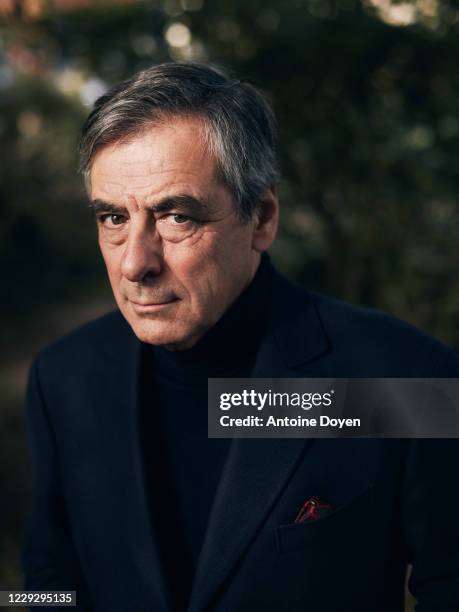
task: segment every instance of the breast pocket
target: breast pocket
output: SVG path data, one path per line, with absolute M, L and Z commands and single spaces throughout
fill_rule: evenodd
M 297 551 L 316 545 L 320 546 L 323 553 L 339 544 L 340 548 L 349 537 L 350 544 L 357 535 L 359 531 L 366 532 L 368 526 L 373 498 L 373 484 L 369 484 L 365 489 L 357 494 L 353 498 L 323 517 L 298 524 L 292 523 L 280 525 L 276 529 L 276 543 L 279 554 Z

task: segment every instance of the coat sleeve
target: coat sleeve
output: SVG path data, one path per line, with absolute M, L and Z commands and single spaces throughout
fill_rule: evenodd
M 37 359 L 30 370 L 27 393 L 26 412 L 26 421 L 31 452 L 33 475 L 33 491 L 32 512 L 24 540 L 22 555 L 22 562 L 24 573 L 24 589 L 29 590 L 59 590 L 76 591 L 77 607 L 72 609 L 82 612 L 94 612 L 71 533 L 63 491 L 56 443 L 44 400 L 39 378 L 39 359 Z M 42 609 L 56 609 L 48 607 Z
M 402 507 L 405 536 L 409 559 L 413 566 L 408 586 L 417 602 L 416 612 L 456 612 L 459 607 L 459 439 L 441 438 L 410 440 L 403 486 Z M 437 378 L 459 378 L 459 359 L 456 353 L 449 350 L 438 371 Z

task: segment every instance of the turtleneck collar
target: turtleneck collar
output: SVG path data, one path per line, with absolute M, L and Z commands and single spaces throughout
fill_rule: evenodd
M 249 377 L 264 330 L 266 306 L 270 293 L 273 268 L 268 255 L 263 254 L 258 268 L 250 284 L 227 310 L 221 318 L 200 340 L 196 345 L 187 350 L 174 352 L 158 346 L 150 347 L 156 373 L 185 383 L 212 377 Z

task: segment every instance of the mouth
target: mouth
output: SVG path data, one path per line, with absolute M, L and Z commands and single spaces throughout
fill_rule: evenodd
M 129 301 L 134 311 L 138 314 L 148 314 L 155 313 L 162 310 L 167 308 L 178 302 L 178 298 L 173 298 L 165 301 L 145 302 L 136 302 L 130 299 Z

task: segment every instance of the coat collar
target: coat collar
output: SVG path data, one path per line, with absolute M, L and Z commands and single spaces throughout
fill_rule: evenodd
M 288 280 L 272 267 L 272 277 L 270 303 L 265 335 L 261 345 L 252 375 L 254 377 L 263 377 L 267 376 L 280 377 L 294 376 L 293 370 L 327 353 L 331 346 L 316 306 L 310 294 L 301 286 Z

